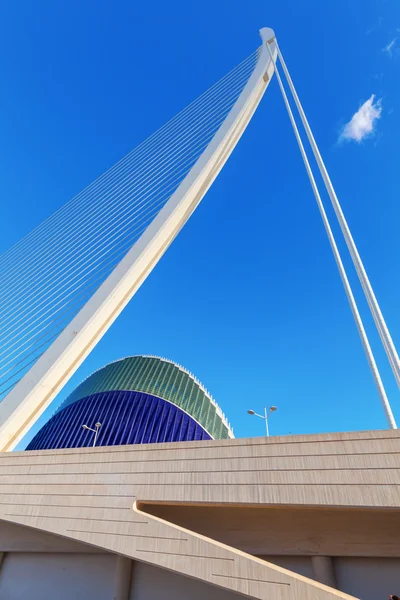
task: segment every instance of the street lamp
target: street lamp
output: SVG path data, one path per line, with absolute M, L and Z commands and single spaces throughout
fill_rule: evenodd
M 91 431 L 95 433 L 94 437 L 93 448 L 94 446 L 95 448 L 99 430 L 102 424 L 99 422 L 98 421 L 95 425 L 95 429 L 89 427 L 85 424 L 82 425 L 82 428 Z
M 253 415 L 263 419 L 265 420 L 266 432 L 266 436 L 269 437 L 269 433 L 268 420 L 271 413 L 276 411 L 278 407 L 274 406 L 271 406 L 267 412 L 267 407 L 264 407 L 264 415 L 261 415 L 252 410 L 247 411 L 249 415 Z

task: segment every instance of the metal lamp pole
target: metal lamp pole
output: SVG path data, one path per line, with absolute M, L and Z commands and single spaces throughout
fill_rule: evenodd
M 94 438 L 93 447 L 97 446 L 96 445 L 98 434 L 100 428 L 102 424 L 99 422 L 98 421 L 95 425 L 95 429 L 92 428 L 87 426 L 86 424 L 83 424 L 82 427 L 87 430 L 94 432 Z
M 247 410 L 248 414 L 256 416 L 264 420 L 265 420 L 266 434 L 267 437 L 269 437 L 269 429 L 268 420 L 271 413 L 276 411 L 277 410 L 277 406 L 271 406 L 267 412 L 267 407 L 264 407 L 264 415 L 263 415 L 256 413 L 252 410 Z

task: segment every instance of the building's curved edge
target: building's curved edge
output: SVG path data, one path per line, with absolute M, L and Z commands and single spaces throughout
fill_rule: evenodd
M 127 359 L 142 358 L 157 359 L 171 364 L 179 369 L 191 378 L 198 385 L 200 389 L 207 397 L 207 398 L 215 408 L 217 413 L 225 427 L 227 428 L 228 435 L 228 439 L 233 439 L 235 438 L 233 429 L 230 424 L 221 408 L 208 390 L 194 374 L 177 362 L 167 358 L 156 355 L 142 354 L 136 354 L 134 355 L 128 355 L 109 362 L 105 365 L 93 371 L 78 383 L 74 389 L 63 401 L 52 414 L 52 416 L 64 408 L 63 405 L 76 390 L 95 374 L 113 364 L 123 361 Z M 145 390 L 140 390 L 136 390 L 145 392 Z M 202 425 L 205 430 L 206 428 Z
M 198 378 L 190 371 L 180 364 L 167 358 L 155 355 L 139 355 L 145 358 L 155 358 L 163 361 L 172 364 L 191 377 L 199 387 L 205 394 L 213 405 L 215 406 L 217 414 L 219 415 L 223 423 L 228 429 L 228 434 L 230 439 L 234 439 L 234 434 L 233 429 L 230 424 L 225 414 L 221 408 L 211 394 Z
M 45 444 L 40 448 L 32 448 L 36 440 L 45 428 L 52 425 L 52 419 L 56 417 L 56 415 L 61 415 L 63 411 L 68 409 L 75 404 L 82 402 L 89 399 L 96 394 L 106 394 L 109 392 L 97 392 L 97 393 L 82 397 L 73 403 L 57 410 L 43 426 L 32 439 L 26 447 L 25 451 L 38 451 L 48 449 L 62 449 L 53 447 L 45 448 Z M 136 392 L 162 401 L 174 407 L 179 411 L 187 415 L 191 421 L 195 423 L 210 436 L 211 440 L 215 440 L 212 434 L 208 431 L 206 427 L 200 423 L 197 419 L 184 409 L 169 400 L 159 396 L 145 392 L 126 390 L 113 390 L 116 392 L 129 392 L 133 394 Z M 87 447 L 89 446 L 66 446 L 66 448 Z M 171 442 L 145 442 L 148 443 L 173 443 Z M 103 446 L 99 442 L 98 447 L 109 447 L 107 446 Z M 136 442 L 135 444 L 143 445 L 142 442 Z M 176 443 L 184 440 L 178 440 Z

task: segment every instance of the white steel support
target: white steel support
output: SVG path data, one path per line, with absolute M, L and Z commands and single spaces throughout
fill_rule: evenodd
M 397 427 L 375 360 L 352 290 L 347 275 L 324 207 L 319 192 L 308 158 L 285 91 L 277 66 L 275 68 L 275 73 L 289 117 L 311 185 L 334 256 L 342 281 L 350 306 L 359 334 L 367 359 L 387 420 L 389 428 L 396 429 Z
M 82 309 L 31 369 L 0 404 L 0 451 L 9 451 L 14 448 L 55 397 L 112 324 L 160 259 L 193 212 L 226 162 L 248 124 L 264 93 L 273 74 L 277 51 L 275 41 L 272 42 L 272 59 L 267 47 L 268 42 L 276 39 L 272 29 L 264 28 L 259 32 L 263 41 L 257 64 L 241 94 L 214 137 L 180 185 L 160 212 L 144 233 Z
M 354 241 L 335 191 L 317 145 L 297 93 L 282 55 L 278 46 L 278 54 L 287 80 L 307 136 L 333 207 L 362 287 L 383 345 L 398 385 L 400 386 L 400 361 L 394 344 L 374 293 L 370 282 Z

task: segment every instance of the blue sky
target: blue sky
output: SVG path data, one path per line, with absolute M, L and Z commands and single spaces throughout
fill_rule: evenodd
M 2 200 L 0 251 L 5 250 L 145 138 L 256 48 L 260 26 L 273 26 L 395 342 L 400 338 L 399 220 L 400 58 L 400 5 L 397 0 L 319 2 L 315 0 L 241 3 L 205 0 L 201 3 L 100 1 L 25 1 L 0 3 L 0 52 L 2 84 L 0 99 L 0 192 Z M 263 423 L 245 414 L 248 407 L 260 411 L 265 404 L 279 406 L 271 421 L 271 434 L 385 428 L 385 420 L 277 86 L 274 79 L 247 132 L 198 210 L 122 315 L 68 385 L 62 396 L 92 371 L 119 357 L 140 353 L 163 355 L 186 366 L 204 382 L 230 419 L 237 436 L 262 435 Z M 379 344 L 349 261 L 344 256 L 396 417 L 400 421 L 399 394 Z

